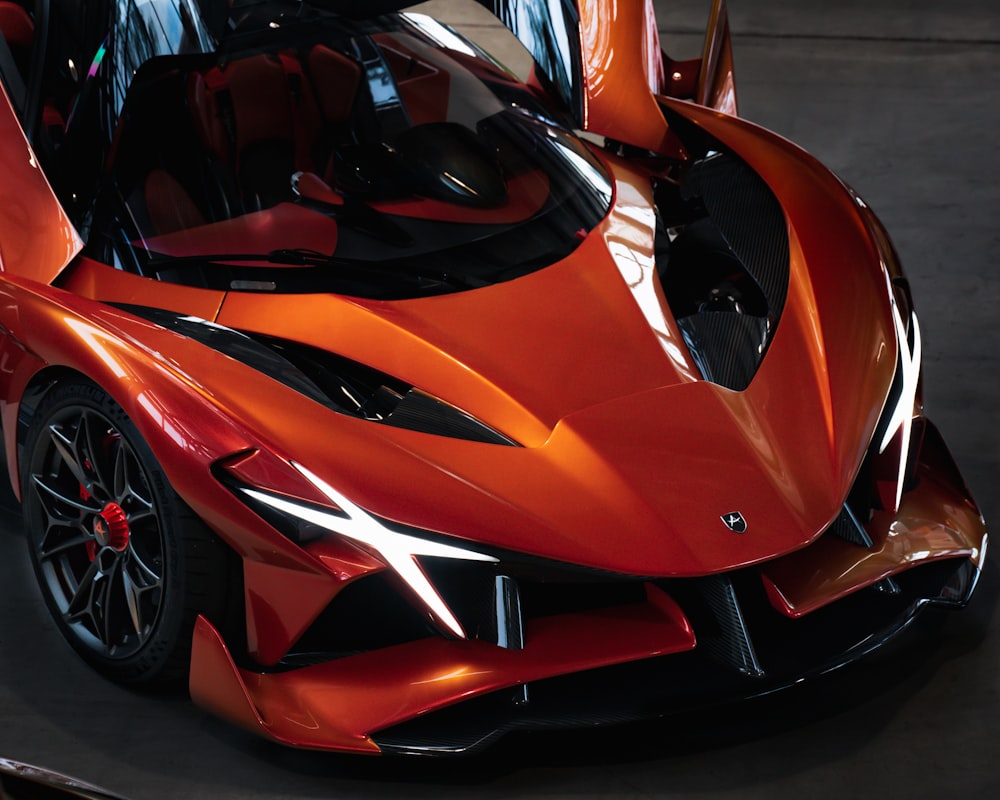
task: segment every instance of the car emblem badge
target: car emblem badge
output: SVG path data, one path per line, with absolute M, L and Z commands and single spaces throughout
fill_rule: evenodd
M 108 527 L 102 517 L 98 516 L 93 520 L 93 531 L 98 544 L 101 546 L 106 546 L 108 539 Z
M 734 511 L 721 516 L 720 518 L 730 530 L 738 534 L 746 533 L 747 528 L 747 523 L 742 514 L 738 511 Z

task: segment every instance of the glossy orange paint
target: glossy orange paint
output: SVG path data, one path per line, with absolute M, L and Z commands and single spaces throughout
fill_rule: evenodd
M 472 292 L 393 302 L 321 295 L 268 297 L 269 314 L 261 314 L 261 296 L 233 293 L 227 297 L 217 322 L 242 330 L 266 332 L 325 348 L 335 341 L 344 355 L 407 381 L 465 410 L 525 445 L 542 445 L 562 416 L 616 396 L 692 379 L 694 369 L 653 275 L 653 241 L 651 232 L 636 225 L 634 220 L 653 221 L 652 195 L 648 177 L 621 166 L 624 174 L 615 189 L 620 201 L 596 234 L 587 238 L 571 258 L 519 280 L 486 287 Z M 584 371 L 566 352 L 585 353 L 596 369 Z M 635 314 L 640 297 L 645 316 Z M 510 352 L 520 353 L 513 362 L 505 355 Z
M 920 564 L 943 559 L 967 558 L 980 565 L 986 549 L 987 533 L 983 518 L 958 477 L 952 459 L 939 434 L 932 426 L 924 442 L 923 456 L 916 470 L 917 487 L 905 493 L 898 513 L 876 511 L 865 527 L 875 544 L 874 549 L 867 549 L 833 537 L 826 537 L 809 548 L 775 560 L 762 567 L 761 574 L 773 606 L 790 617 L 800 617 L 850 594 Z
M 895 349 L 879 254 L 847 191 L 814 161 L 779 138 L 721 114 L 698 112 L 690 104 L 677 106 L 733 146 L 768 180 L 791 215 L 792 279 L 787 307 L 762 370 L 745 393 L 693 381 L 693 368 L 652 276 L 650 231 L 634 221 L 653 215 L 647 177 L 617 164 L 616 209 L 569 260 L 528 276 L 471 293 L 391 303 L 324 296 L 269 298 L 269 315 L 260 314 L 258 296 L 230 294 L 218 322 L 324 346 L 401 378 L 467 411 L 522 443 L 524 448 L 484 447 L 400 431 L 373 431 L 364 423 L 338 420 L 338 452 L 333 455 L 295 427 L 284 429 L 284 445 L 306 464 L 374 513 L 396 521 L 534 555 L 639 574 L 692 575 L 745 565 L 808 545 L 838 513 L 867 446 L 893 373 Z M 751 519 L 771 519 L 768 532 L 733 540 L 717 517 L 737 506 Z M 611 530 L 624 544 L 609 554 L 605 542 Z M 332 423 L 300 414 L 310 431 Z M 628 446 L 657 443 L 624 456 Z M 340 463 L 345 453 L 352 453 L 349 471 Z M 744 451 L 744 460 L 722 456 Z M 253 414 L 266 431 L 268 419 Z
M 203 618 L 196 626 L 190 688 L 198 703 L 256 732 L 296 746 L 375 752 L 371 733 L 462 700 L 525 682 L 695 648 L 694 631 L 672 598 L 649 583 L 646 603 L 528 620 L 525 650 L 434 637 L 286 672 L 269 672 L 344 586 L 387 567 L 372 553 L 333 534 L 299 546 L 255 514 L 215 477 L 221 463 L 243 480 L 291 499 L 330 504 L 292 465 L 303 466 L 372 515 L 485 550 L 503 550 L 646 579 L 699 577 L 757 565 L 774 606 L 790 617 L 803 616 L 888 575 L 943 557 L 981 560 L 986 540 L 984 524 L 938 438 L 928 437 L 918 477 L 897 515 L 876 514 L 868 528 L 878 546 L 870 552 L 821 535 L 841 509 L 865 455 L 892 380 L 897 351 L 886 281 L 896 270 L 884 232 L 858 198 L 812 158 L 776 135 L 717 111 L 671 98 L 650 3 L 582 2 L 588 128 L 670 156 L 684 156 L 660 109 L 684 119 L 735 151 L 766 181 L 785 210 L 790 252 L 788 297 L 766 358 L 748 389 L 737 393 L 701 379 L 669 309 L 655 263 L 653 176 L 641 166 L 602 154 L 614 178 L 613 208 L 569 258 L 523 277 L 471 291 L 412 300 L 384 301 L 318 294 L 293 296 L 197 290 L 134 275 L 74 255 L 80 246 L 27 149 L 3 151 L 0 166 L 15 177 L 0 188 L 0 259 L 17 267 L 0 286 L 2 410 L 10 475 L 17 476 L 18 411 L 29 386 L 66 371 L 89 377 L 117 400 L 156 454 L 172 486 L 242 561 L 247 649 L 238 664 L 219 631 Z M 521 445 L 488 445 L 405 430 L 337 413 L 232 358 L 108 304 L 151 306 L 328 350 L 394 376 L 476 417 Z M 307 220 L 308 242 L 330 251 L 338 235 L 334 221 L 289 204 L 222 226 L 223 237 L 169 236 L 154 244 L 169 252 L 242 250 L 246 235 L 282 247 L 282 228 Z M 725 4 L 717 1 L 696 92 L 703 102 L 736 113 Z M 719 517 L 737 508 L 748 522 L 745 536 L 730 532 Z M 0 137 L 17 124 L 6 101 L 0 104 Z M 504 211 L 528 214 L 528 201 Z
M 734 116 L 738 115 L 734 67 L 730 32 L 726 0 L 714 0 L 710 15 L 694 99 L 699 104 Z
M 208 401 L 201 386 L 176 365 L 186 346 L 183 338 L 85 297 L 9 275 L 0 288 L 0 323 L 7 335 L 4 354 L 10 371 L 5 375 L 5 416 L 15 408 L 33 375 L 48 369 L 68 370 L 87 376 L 107 389 L 135 420 L 144 436 L 154 445 L 173 452 L 186 467 L 247 446 L 247 440 L 236 434 L 234 426 Z M 168 356 L 171 346 L 181 348 Z
M 183 337 L 84 297 L 10 276 L 0 288 L 0 326 L 5 332 L 2 357 L 8 366 L 3 411 L 11 476 L 19 476 L 14 436 L 20 400 L 33 377 L 52 368 L 85 376 L 106 389 L 130 417 L 156 454 L 169 480 L 186 501 L 244 561 L 245 590 L 255 612 L 249 619 L 248 639 L 257 644 L 263 658 L 281 658 L 273 650 L 287 647 L 301 625 L 307 625 L 319 614 L 342 584 L 343 565 L 335 559 L 336 548 L 320 557 L 298 547 L 265 524 L 212 476 L 210 469 L 214 461 L 258 447 L 260 440 L 233 420 L 234 406 L 177 365 L 197 363 L 252 405 L 254 397 L 268 397 L 274 382 L 237 363 Z M 287 593 L 288 579 L 304 588 L 301 593 Z M 163 285 L 147 279 L 151 291 Z M 11 477 L 16 492 L 21 491 L 15 477 Z
M 565 615 L 529 623 L 525 651 L 509 651 L 479 641 L 454 642 L 433 638 L 289 672 L 269 674 L 237 668 L 218 632 L 202 619 L 196 629 L 191 677 L 191 695 L 204 707 L 257 733 L 298 747 L 327 748 L 357 752 L 378 752 L 368 735 L 441 707 L 519 683 L 604 665 L 690 649 L 696 644 L 689 625 L 671 597 L 650 585 L 648 603 L 586 614 Z M 803 550 L 762 566 L 762 579 L 777 609 L 797 618 L 891 574 L 941 558 L 970 558 L 978 563 L 985 551 L 985 530 L 982 519 L 956 479 L 957 474 L 938 437 L 930 435 L 917 487 L 906 495 L 900 514 L 893 520 L 886 515 L 873 521 L 868 530 L 883 544 L 871 551 L 828 537 Z M 597 654 L 588 643 L 597 640 L 603 643 Z
M 765 363 L 747 392 L 765 402 L 763 394 L 783 383 L 783 400 L 773 396 L 771 402 L 792 402 L 806 390 L 824 412 L 823 426 L 836 461 L 848 469 L 837 478 L 839 482 L 856 472 L 888 388 L 897 357 L 889 299 L 886 289 L 886 266 L 880 244 L 882 235 L 873 230 L 855 195 L 813 157 L 777 135 L 730 116 L 683 101 L 661 98 L 662 105 L 679 113 L 740 153 L 742 158 L 761 175 L 781 202 L 787 215 L 791 252 L 791 275 L 787 305 Z M 839 449 L 851 441 L 851 452 Z M 775 383 L 763 378 L 773 375 Z
M 155 353 L 169 364 L 220 362 L 190 385 L 243 430 L 240 440 L 297 460 L 368 510 L 387 519 L 493 546 L 626 573 L 671 576 L 703 574 L 750 564 L 806 546 L 835 518 L 857 470 L 891 378 L 895 353 L 878 253 L 845 188 L 798 149 L 739 120 L 678 103 L 677 108 L 735 147 L 768 181 L 791 215 L 792 276 L 787 307 L 763 366 L 747 392 L 735 393 L 694 379 L 694 370 L 653 274 L 649 177 L 616 161 L 616 206 L 607 220 L 565 261 L 517 280 L 466 293 L 390 303 L 326 295 L 276 296 L 229 293 L 215 318 L 220 324 L 315 344 L 393 374 L 481 419 L 526 446 L 507 448 L 450 440 L 346 418 L 303 400 L 259 373 L 173 335 L 157 332 Z M 178 468 L 177 480 L 215 528 L 226 529 L 233 521 L 217 518 L 219 498 Z M 733 508 L 743 509 L 756 536 L 731 537 L 717 517 Z M 164 284 L 126 276 L 128 302 L 143 303 L 139 284 L 146 281 L 152 306 Z M 185 289 L 210 314 L 217 296 Z M 148 353 L 155 326 L 133 322 Z M 273 587 L 262 592 L 276 609 L 284 602 Z M 769 519 L 769 530 L 757 533 L 754 520 Z M 609 552 L 609 531 L 622 543 Z M 99 268 L 83 264 L 93 282 Z
M 31 351 L 102 379 L 165 458 L 168 475 L 193 506 L 252 565 L 246 569 L 250 640 L 264 661 L 274 661 L 336 591 L 338 566 L 325 565 L 269 530 L 207 476 L 210 461 L 253 446 L 294 457 L 366 508 L 388 519 L 490 545 L 624 573 L 671 576 L 704 574 L 754 563 L 808 545 L 837 513 L 862 457 L 894 364 L 877 254 L 847 192 L 818 165 L 782 141 L 739 121 L 680 105 L 676 106 L 744 154 L 791 212 L 792 276 L 788 306 L 761 372 L 746 393 L 735 393 L 694 380 L 694 370 L 653 275 L 649 179 L 617 162 L 616 209 L 571 259 L 521 279 L 469 293 L 410 301 L 380 302 L 330 296 L 272 297 L 232 293 L 220 301 L 219 294 L 170 286 L 82 262 L 67 283 L 105 300 L 187 308 L 232 327 L 314 343 L 396 375 L 470 412 L 528 446 L 520 448 L 487 447 L 349 420 L 308 403 L 257 372 L 130 316 L 60 294 L 79 308 L 78 321 L 103 315 L 129 338 L 103 330 L 100 335 L 136 375 L 124 382 L 90 350 L 76 359 L 65 341 L 34 342 L 28 332 L 58 329 L 51 321 L 21 326 Z M 232 444 L 204 447 L 219 436 L 216 425 L 196 426 L 175 454 L 177 429 L 208 417 L 191 403 L 240 422 Z M 300 571 L 318 576 L 309 601 L 284 591 L 282 578 Z M 732 537 L 717 518 L 734 507 L 744 510 L 754 536 Z M 177 364 L 200 363 L 205 375 L 179 375 Z M 178 393 L 168 401 L 159 385 L 167 377 Z M 845 264 L 871 264 L 869 270 L 844 269 Z M 760 519 L 770 520 L 768 532 L 755 528 Z M 743 459 L 720 456 L 737 448 Z M 609 534 L 621 544 L 609 552 Z M 31 308 L 24 296 L 13 305 Z M 170 435 L 165 419 L 177 420 Z
M 614 0 L 578 0 L 582 60 L 584 109 L 583 128 L 611 139 L 675 158 L 685 158 L 684 149 L 657 109 L 655 94 L 694 100 L 701 104 L 734 116 L 738 114 L 734 67 L 726 0 L 713 0 L 702 58 L 683 61 L 673 61 L 662 51 L 652 0 L 621 2 Z
M 614 0 L 578 0 L 583 76 L 584 112 L 583 126 L 586 130 L 656 152 L 674 154 L 680 152 L 678 143 L 656 108 L 654 95 L 665 90 L 664 64 L 652 0 L 621 2 Z
M 82 242 L 53 193 L 24 134 L 4 88 L 0 85 L 0 160 L 0 252 L 0 270 L 19 274 L 43 283 L 50 282 L 82 247 Z
M 150 279 L 114 268 L 91 259 L 80 257 L 64 277 L 61 286 L 69 292 L 104 303 L 147 305 L 151 303 L 153 290 Z M 188 314 L 210 321 L 215 319 L 226 293 L 156 281 L 155 288 L 156 307 L 180 313 Z
M 318 612 L 327 607 L 341 588 L 340 583 L 332 580 L 330 575 L 310 573 L 299 569 L 287 569 L 262 561 L 245 559 L 243 565 L 248 653 L 261 665 L 272 666 L 278 662 L 316 619 Z M 289 591 L 289 586 L 294 586 L 294 591 Z
M 437 709 L 497 690 L 548 677 L 694 649 L 695 639 L 689 623 L 672 599 L 653 587 L 656 597 L 645 603 L 529 621 L 524 650 L 510 650 L 479 641 L 458 642 L 429 638 L 291 671 L 268 674 L 237 668 L 222 638 L 209 622 L 200 618 L 195 630 L 190 681 L 191 695 L 200 705 L 259 734 L 298 747 L 366 752 L 379 752 L 369 734 Z

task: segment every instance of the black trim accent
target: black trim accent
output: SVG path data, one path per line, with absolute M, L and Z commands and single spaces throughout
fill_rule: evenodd
M 453 438 L 492 444 L 504 444 L 510 446 L 517 446 L 516 442 L 490 428 L 464 412 L 416 389 L 410 389 L 398 402 L 384 420 L 386 425 L 422 432 L 446 436 Z
M 767 694 L 845 666 L 882 647 L 907 629 L 920 612 L 928 606 L 963 607 L 974 590 L 980 571 L 969 559 L 953 559 L 918 566 L 896 577 L 901 593 L 892 596 L 873 590 L 863 590 L 799 620 L 785 618 L 768 605 L 758 581 L 753 587 L 749 572 L 733 575 L 733 583 L 767 677 L 752 677 L 706 656 L 700 648 L 690 652 L 660 657 L 528 683 L 531 703 L 518 704 L 508 688 L 460 703 L 375 733 L 371 736 L 384 753 L 432 755 L 464 754 L 479 751 L 511 731 L 577 728 L 660 718 L 690 709 Z
M 506 575 L 497 575 L 494 584 L 494 617 L 497 634 L 496 641 L 499 646 L 509 649 L 522 650 L 525 645 L 525 637 L 519 586 L 515 580 Z
M 47 57 L 50 20 L 50 0 L 36 0 L 34 6 L 34 30 L 25 109 L 25 136 L 33 146 L 39 144 L 36 140 L 41 124 L 44 99 L 41 89 Z
M 840 513 L 827 529 L 827 533 L 864 548 L 873 548 L 873 541 L 851 508 L 849 504 L 845 504 L 842 508 Z
M 746 390 L 762 362 L 781 315 L 787 297 L 790 261 L 787 222 L 777 198 L 760 176 L 734 153 L 715 149 L 689 166 L 679 186 L 670 182 L 659 183 L 655 194 L 660 217 L 657 233 L 657 266 L 666 296 L 686 344 L 704 379 L 736 391 Z
M 394 427 L 480 443 L 518 446 L 516 442 L 491 428 L 463 411 L 375 369 L 321 349 L 290 341 L 248 334 L 205 320 L 160 309 L 126 304 L 109 304 L 122 310 L 205 345 L 254 369 L 335 412 Z
M 761 354 L 769 341 L 770 327 L 767 319 L 736 313 L 698 313 L 678 320 L 678 326 L 687 347 L 704 379 L 738 391 L 746 388 L 750 383 L 761 361 Z
M 695 163 L 686 175 L 682 184 L 682 193 L 686 199 L 699 199 L 736 257 L 763 291 L 771 313 L 778 318 L 781 314 L 787 294 L 789 275 L 789 248 L 787 222 L 779 201 L 761 177 L 738 156 L 727 152 L 718 152 Z
M 734 668 L 742 674 L 750 677 L 763 678 L 765 673 L 758 658 L 746 624 L 742 609 L 731 578 L 725 575 L 716 575 L 697 581 L 695 585 L 707 604 L 718 626 L 719 635 L 705 637 L 700 644 L 717 660 Z

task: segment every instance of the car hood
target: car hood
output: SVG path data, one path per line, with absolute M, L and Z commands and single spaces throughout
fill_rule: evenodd
M 700 379 L 663 297 L 653 258 L 653 210 L 648 178 L 616 163 L 616 196 L 611 215 L 568 259 L 530 275 L 484 289 L 425 299 L 389 302 L 321 295 L 269 298 L 266 318 L 257 296 L 231 294 L 223 304 L 217 323 L 322 347 L 394 375 L 474 416 L 522 445 L 518 447 L 474 443 L 347 419 L 319 407 L 289 415 L 284 397 L 253 413 L 255 428 L 363 507 L 396 522 L 477 542 L 484 548 L 510 550 L 621 573 L 644 575 L 692 575 L 732 569 L 802 547 L 818 536 L 840 511 L 870 440 L 892 379 L 896 350 L 884 268 L 854 196 L 815 161 L 782 140 L 740 121 L 683 110 L 731 146 L 767 181 L 787 213 L 790 248 L 789 298 L 760 369 L 746 390 L 737 392 Z M 736 534 L 722 519 L 738 511 L 746 521 L 746 532 Z

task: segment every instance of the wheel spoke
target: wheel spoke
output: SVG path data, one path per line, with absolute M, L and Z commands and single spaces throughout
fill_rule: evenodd
M 86 533 L 79 533 L 72 537 L 64 540 L 53 545 L 49 546 L 47 544 L 53 529 L 50 528 L 46 533 L 42 544 L 38 550 L 38 555 L 41 560 L 50 560 L 75 548 L 84 546 L 93 541 L 93 536 Z
M 123 442 L 119 439 L 116 444 L 113 462 L 113 476 L 112 493 L 114 498 L 121 506 L 130 492 L 129 487 L 127 456 L 127 449 Z
M 97 619 L 94 610 L 99 581 L 103 576 L 100 564 L 100 559 L 94 559 L 75 587 L 64 615 L 69 622 L 79 622 L 85 617 L 89 617 L 92 622 L 97 623 Z
M 113 489 L 116 502 L 127 512 L 130 524 L 154 513 L 153 499 L 145 491 L 145 481 L 132 453 L 127 447 L 120 443 L 115 456 Z
M 87 520 L 98 511 L 86 503 L 68 495 L 58 487 L 50 484 L 40 476 L 32 475 L 32 483 L 33 491 L 45 516 L 45 520 L 37 547 L 39 559 L 48 560 L 77 546 L 85 546 L 93 537 Z
M 56 486 L 52 486 L 39 475 L 32 475 L 32 483 L 41 502 L 47 514 L 51 517 L 67 521 L 72 521 L 69 517 L 60 513 L 58 509 L 53 511 L 52 500 L 78 512 L 80 517 L 96 513 L 101 509 L 94 504 L 70 496 Z
M 141 505 L 138 511 L 133 511 L 133 504 L 121 505 L 126 512 L 128 521 L 132 528 L 136 527 L 136 524 L 151 518 L 156 520 L 156 511 L 152 506 L 146 507 Z
M 76 438 L 77 442 L 77 452 L 83 451 L 87 458 L 83 459 L 91 474 L 91 484 L 93 488 L 88 490 L 99 495 L 102 500 L 112 499 L 111 485 L 105 472 L 106 448 L 106 442 L 109 432 L 109 426 L 101 420 L 95 426 L 92 414 L 84 412 L 81 416 Z
M 110 655 L 114 654 L 116 647 L 124 641 L 127 635 L 123 629 L 125 622 L 123 617 L 127 614 L 128 619 L 135 619 L 132 615 L 131 599 L 126 588 L 122 560 L 120 556 L 116 556 L 115 560 L 108 571 L 102 607 L 102 639 Z
M 57 424 L 53 424 L 48 427 L 50 439 L 61 457 L 63 462 L 80 485 L 89 489 L 90 482 L 84 470 L 76 451 L 75 435 L 73 441 L 67 438 Z M 81 419 L 80 425 L 84 424 Z
M 145 563 L 144 559 L 140 556 L 136 549 L 130 545 L 128 551 L 127 566 L 134 569 L 134 578 L 138 585 L 144 588 L 153 588 L 160 585 L 162 577 L 158 572 Z
M 141 607 L 141 596 L 145 591 L 136 586 L 131 577 L 127 569 L 122 568 L 121 573 L 122 585 L 134 632 L 141 637 L 143 630 Z

